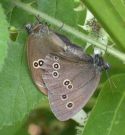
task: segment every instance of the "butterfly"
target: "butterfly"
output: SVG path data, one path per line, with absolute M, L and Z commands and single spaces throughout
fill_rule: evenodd
M 51 109 L 55 116 L 61 121 L 66 121 L 72 117 L 84 107 L 96 89 L 99 83 L 102 71 L 109 69 L 109 65 L 105 62 L 100 54 L 95 54 L 91 56 L 85 53 L 82 48 L 74 44 L 66 37 L 51 30 L 45 25 L 40 23 L 33 25 L 29 24 L 25 26 L 29 34 L 27 45 L 27 53 L 28 63 L 32 76 L 33 80 L 40 91 L 47 95 Z

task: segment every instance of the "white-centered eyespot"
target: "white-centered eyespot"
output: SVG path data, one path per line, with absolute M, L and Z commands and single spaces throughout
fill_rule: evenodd
M 68 95 L 64 94 L 65 95 L 61 95 L 61 100 L 67 100 L 68 99 Z
M 73 102 L 68 102 L 66 105 L 67 110 L 68 109 L 72 109 L 74 106 Z
M 43 66 L 44 62 L 44 60 L 43 59 L 39 59 L 38 61 L 39 67 Z
M 72 84 L 68 84 L 70 85 L 67 85 L 67 89 L 72 90 L 73 89 L 73 85 Z
M 72 82 L 68 79 L 66 79 L 63 81 L 63 85 L 66 86 L 70 84 Z
M 52 74 L 53 78 L 58 78 L 59 77 L 59 73 L 57 71 L 53 71 Z
M 59 60 L 59 57 L 58 56 L 54 56 L 54 60 L 57 61 Z
M 56 62 L 54 63 L 52 64 L 54 65 L 52 65 L 55 70 L 59 70 L 60 68 L 60 64 Z
M 39 68 L 39 66 L 38 61 L 33 61 L 33 67 L 35 68 Z

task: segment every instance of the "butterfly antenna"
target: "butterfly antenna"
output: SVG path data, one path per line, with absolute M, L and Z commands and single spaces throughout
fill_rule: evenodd
M 108 79 L 110 86 L 111 89 L 112 87 L 111 79 L 110 79 L 108 71 L 106 69 L 106 75 Z
M 106 71 L 106 75 L 108 79 L 110 86 L 111 90 L 113 87 L 112 87 L 113 85 L 116 89 L 117 87 L 113 81 L 114 80 L 111 80 L 110 76 L 109 78 L 109 73 L 107 69 Z
M 36 16 L 35 17 L 39 24 L 43 23 L 40 21 L 40 16 L 38 15 Z
M 61 31 L 64 25 L 64 23 L 62 23 L 62 24 L 58 29 L 58 31 Z
M 106 53 L 108 57 L 109 56 L 108 49 L 109 48 L 113 47 L 115 44 L 114 42 L 112 45 L 108 45 L 107 43 L 105 50 L 105 55 Z

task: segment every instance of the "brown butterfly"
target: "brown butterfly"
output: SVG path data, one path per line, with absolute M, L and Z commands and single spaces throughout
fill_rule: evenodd
M 106 70 L 110 67 L 109 66 L 103 59 L 99 54 L 94 54 L 94 56 L 91 56 L 83 52 L 82 48 L 70 42 L 70 40 L 64 36 L 56 33 L 51 30 L 45 25 L 38 23 L 40 24 L 32 25 L 28 24 L 26 27 L 28 31 L 29 35 L 27 46 L 27 51 L 28 61 L 32 76 L 33 79 L 38 88 L 45 94 L 48 95 L 50 106 L 52 110 L 55 115 L 59 120 L 64 121 L 69 119 L 72 117 L 84 107 L 94 92 L 97 87 L 99 83 L 102 70 Z

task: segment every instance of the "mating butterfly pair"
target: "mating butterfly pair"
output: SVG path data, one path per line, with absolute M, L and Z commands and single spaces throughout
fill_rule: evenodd
M 94 92 L 99 83 L 100 78 L 102 69 L 106 70 L 110 67 L 108 65 L 99 54 L 94 54 L 94 56 L 92 56 L 85 54 L 81 48 L 72 43 L 64 36 L 56 33 L 50 30 L 49 30 L 47 26 L 39 23 L 40 24 L 32 25 L 28 24 L 26 27 L 28 31 L 29 35 L 27 46 L 27 53 L 29 66 L 31 71 L 32 77 L 39 90 L 45 94 L 48 95 L 50 106 L 52 110 L 55 115 L 59 120 L 64 121 L 69 119 L 72 117 L 83 108 L 90 98 Z

